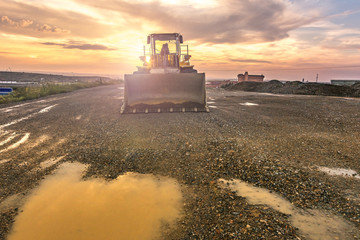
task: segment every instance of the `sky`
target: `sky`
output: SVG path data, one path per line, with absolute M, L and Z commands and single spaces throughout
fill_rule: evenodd
M 84 73 L 122 77 L 125 73 L 132 73 L 141 63 L 138 57 L 142 55 L 147 35 L 151 33 L 178 32 L 183 35 L 185 44 L 189 45 L 192 63 L 199 72 L 205 72 L 208 79 L 231 79 L 246 71 L 250 74 L 263 74 L 266 80 L 302 80 L 314 82 L 318 73 L 320 82 L 327 82 L 331 79 L 360 79 L 360 0 L 170 0 L 0 0 L 0 71 L 20 71 L 74 74 Z

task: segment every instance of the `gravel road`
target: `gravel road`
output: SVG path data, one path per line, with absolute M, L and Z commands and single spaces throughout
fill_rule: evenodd
M 111 180 L 127 172 L 145 173 L 174 178 L 180 183 L 183 196 L 183 215 L 174 229 L 163 232 L 162 239 L 315 239 L 292 224 L 290 216 L 264 204 L 255 204 L 232 189 L 220 186 L 219 179 L 231 180 L 236 179 L 278 195 L 302 211 L 320 210 L 341 217 L 347 224 L 349 231 L 344 235 L 330 235 L 328 239 L 360 239 L 360 176 L 353 172 L 350 176 L 333 176 L 319 170 L 319 167 L 350 169 L 360 174 L 360 99 L 352 98 L 292 95 L 281 95 L 212 89 L 207 90 L 210 113 L 119 114 L 122 103 L 122 85 L 111 85 L 51 96 L 38 100 L 0 106 L 0 239 L 5 239 L 26 197 L 45 177 L 53 172 L 61 162 L 76 161 L 90 165 L 84 178 L 96 177 Z

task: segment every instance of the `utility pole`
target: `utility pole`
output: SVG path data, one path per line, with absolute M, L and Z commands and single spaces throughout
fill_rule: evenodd
M 316 79 L 316 84 L 318 82 L 319 74 L 317 74 Z

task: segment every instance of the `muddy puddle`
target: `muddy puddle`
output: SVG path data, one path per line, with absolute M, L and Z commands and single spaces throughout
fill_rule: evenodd
M 255 187 L 245 182 L 238 180 L 234 180 L 228 181 L 220 178 L 219 183 L 222 187 L 231 189 L 233 191 L 239 196 L 245 197 L 250 204 L 257 205 L 265 205 L 272 208 L 277 211 L 289 215 L 289 220 L 294 227 L 298 228 L 301 234 L 308 239 L 314 240 L 333 239 L 353 239 L 353 236 L 359 234 L 359 231 L 352 225 L 341 217 L 325 211 L 319 210 L 304 210 L 296 207 L 288 201 L 277 194 L 269 191 L 267 189 Z
M 355 171 L 350 169 L 337 168 L 319 167 L 318 166 L 318 170 L 326 173 L 330 175 L 337 176 L 348 177 L 352 177 L 358 179 L 360 179 L 360 175 Z
M 39 240 L 46 239 L 77 239 L 95 240 L 102 239 L 155 239 L 161 236 L 161 230 L 172 228 L 181 215 L 182 198 L 180 188 L 177 182 L 171 179 L 133 173 L 128 173 L 110 181 L 99 179 L 82 180 L 82 175 L 86 169 L 86 165 L 75 163 L 62 163 L 55 174 L 43 181 L 38 188 L 32 193 L 16 218 L 12 231 L 8 237 L 9 240 L 35 239 Z
M 248 102 L 244 102 L 246 103 L 239 103 L 240 105 L 245 106 L 258 106 L 259 104 Z

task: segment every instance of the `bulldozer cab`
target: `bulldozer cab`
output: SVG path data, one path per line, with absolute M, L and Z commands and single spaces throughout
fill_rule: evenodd
M 161 34 L 150 34 L 147 39 L 147 43 L 150 44 L 150 67 L 152 72 L 157 73 L 166 69 L 167 72 L 176 72 L 180 71 L 181 50 L 182 36 L 178 33 L 163 33 Z
M 174 54 L 181 55 L 181 49 L 180 44 L 184 43 L 183 42 L 183 36 L 178 33 L 164 33 L 160 34 L 150 34 L 147 39 L 147 44 L 150 44 L 151 48 L 151 51 L 152 55 L 161 54 L 161 50 L 164 44 L 168 44 L 169 52 L 170 54 Z

